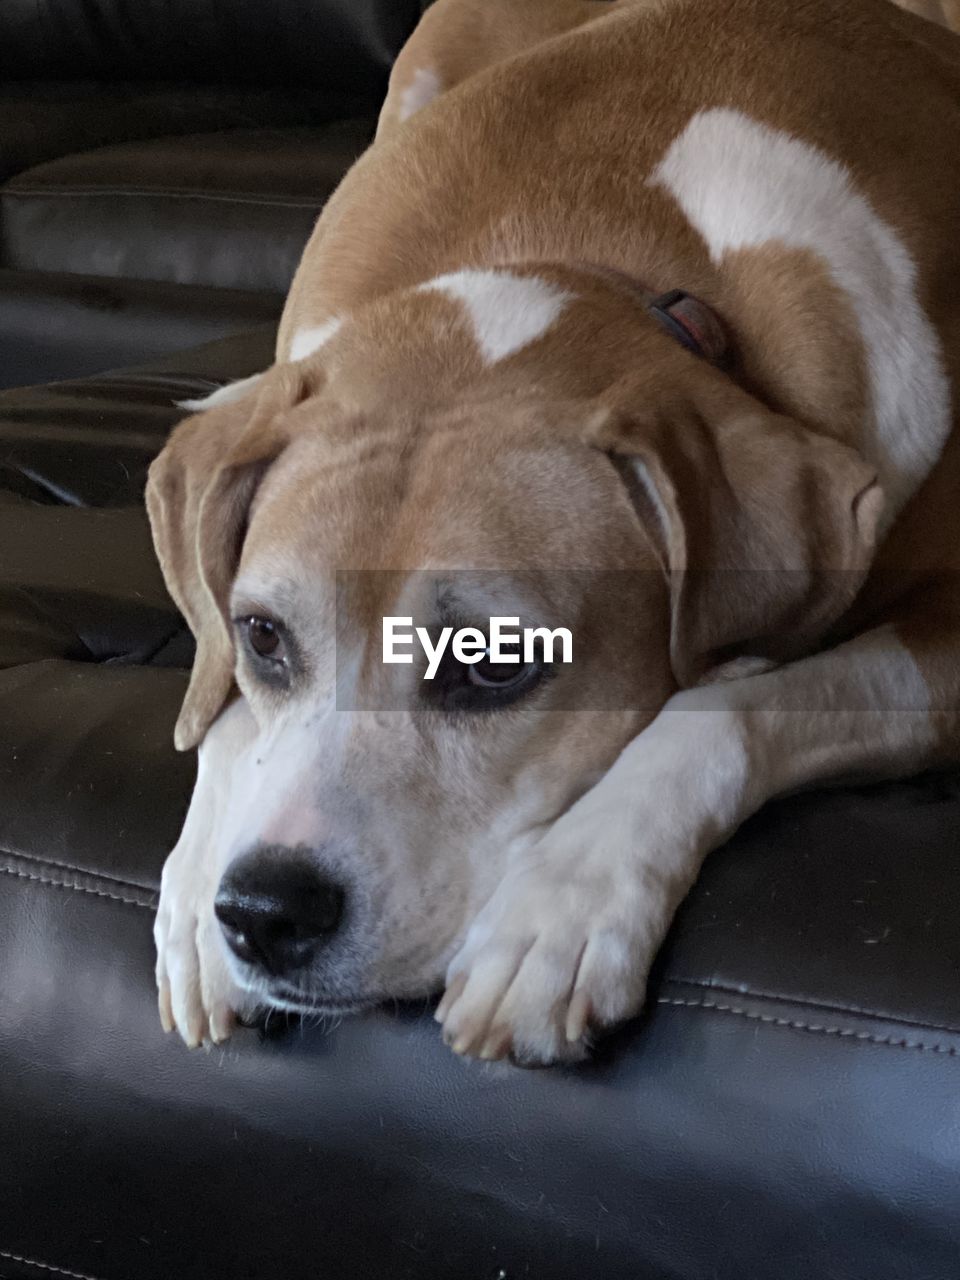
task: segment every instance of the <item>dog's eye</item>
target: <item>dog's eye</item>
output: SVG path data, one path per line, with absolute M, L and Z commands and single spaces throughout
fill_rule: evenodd
M 423 683 L 422 690 L 426 699 L 445 711 L 458 712 L 489 712 L 508 707 L 532 693 L 552 671 L 540 659 L 527 663 L 493 663 L 487 656 L 475 664 L 460 663 L 448 649 L 434 680 Z
M 479 688 L 503 691 L 525 684 L 530 680 L 534 669 L 538 667 L 539 663 L 518 664 L 493 663 L 488 656 L 466 668 L 469 683 Z
M 233 619 L 239 657 L 242 661 L 242 668 L 248 678 L 269 685 L 278 692 L 288 690 L 292 681 L 302 670 L 300 656 L 295 641 L 283 623 L 265 614 L 240 612 Z
M 254 653 L 261 658 L 279 660 L 282 656 L 282 641 L 277 624 L 268 618 L 259 616 L 252 616 L 243 620 L 249 644 Z

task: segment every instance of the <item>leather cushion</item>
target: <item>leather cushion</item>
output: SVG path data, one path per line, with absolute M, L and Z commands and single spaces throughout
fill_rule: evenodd
M 304 130 L 239 130 L 131 143 L 72 155 L 29 169 L 0 189 L 3 265 L 21 270 L 65 272 L 285 293 L 318 213 L 348 166 L 365 147 L 374 129 L 371 120 L 355 120 Z
M 271 358 L 267 332 L 122 373 L 0 397 L 0 546 L 0 1129 L 0 1275 L 29 1277 L 61 1270 L 102 1280 L 203 1280 L 222 1273 L 266 1280 L 542 1277 L 552 1280 L 702 1280 L 906 1280 L 957 1280 L 960 1167 L 955 1118 L 960 1072 L 960 858 L 960 776 L 953 774 L 796 797 L 769 806 L 713 856 L 674 926 L 652 979 L 648 1014 L 603 1045 L 593 1064 L 549 1073 L 492 1069 L 451 1056 L 424 1008 L 380 1010 L 336 1028 L 301 1028 L 265 1043 L 249 1030 L 216 1053 L 192 1055 L 159 1032 L 152 981 L 151 915 L 160 869 L 186 805 L 194 764 L 169 746 L 190 650 L 152 558 L 140 497 L 146 466 L 178 414 L 169 402 L 206 384 L 256 371 Z
M 0 79 L 78 79 L 191 82 L 197 84 L 323 85 L 353 94 L 364 93 L 370 106 L 381 98 L 387 69 L 421 13 L 417 0 L 212 0 L 35 0 L 3 0 Z
M 109 368 L 156 358 L 165 353 L 232 334 L 239 328 L 277 321 L 284 298 L 278 294 L 40 272 L 19 272 L 0 269 L 0 388 L 85 376 Z
M 0 180 L 56 157 L 104 146 L 145 139 L 242 128 L 311 127 L 330 121 L 375 113 L 377 106 L 355 92 L 338 91 L 319 82 L 312 85 L 265 89 L 254 86 L 111 83 L 71 80 L 64 82 L 0 81 Z M 0 16 L 0 40 L 4 35 L 4 19 Z

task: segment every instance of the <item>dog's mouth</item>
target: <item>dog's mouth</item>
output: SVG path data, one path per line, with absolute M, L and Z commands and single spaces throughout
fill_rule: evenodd
M 264 994 L 264 999 L 271 1007 L 284 1012 L 293 1013 L 335 1016 L 348 1016 L 362 1012 L 384 1002 L 385 998 L 373 994 L 342 996 L 332 996 L 325 993 L 310 992 L 284 983 L 270 986 Z

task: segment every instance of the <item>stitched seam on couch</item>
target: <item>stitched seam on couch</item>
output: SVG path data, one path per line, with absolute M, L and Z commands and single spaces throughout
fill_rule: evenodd
M 0 865 L 0 873 L 14 878 L 55 888 L 68 890 L 117 902 L 144 910 L 153 911 L 156 906 L 156 895 L 143 891 L 143 898 L 136 898 L 62 878 L 30 872 L 11 866 Z M 83 873 L 96 881 L 96 876 L 89 873 Z
M 68 1277 L 68 1280 L 98 1280 L 98 1278 L 90 1275 L 54 1265 L 45 1263 L 8 1251 L 0 1249 L 0 1259 L 4 1259 L 41 1270 L 47 1273 Z
M 108 899 L 139 908 L 149 910 L 153 909 L 150 904 L 116 894 L 71 882 L 33 874 L 7 867 L 0 867 L 0 873 L 12 876 L 16 878 L 38 883 L 52 887 L 56 887 Z
M 133 892 L 156 896 L 156 890 L 153 885 L 145 884 L 52 858 L 43 858 L 31 853 L 0 846 L 0 856 L 5 856 L 16 860 L 30 863 L 40 867 L 72 872 L 78 875 L 115 884 Z
M 658 997 L 656 1003 L 662 1006 L 685 1008 L 740 1017 L 767 1025 L 798 1030 L 808 1033 L 866 1042 L 881 1046 L 929 1052 L 952 1057 L 960 1056 L 960 1049 L 952 1045 L 909 1040 L 904 1037 L 886 1036 L 853 1028 L 806 1022 L 799 1019 L 784 1018 L 717 1002 L 692 1000 L 670 997 Z
M 215 193 L 182 189 L 127 188 L 122 189 L 74 186 L 33 188 L 13 188 L 9 186 L 0 190 L 0 199 L 19 198 L 71 197 L 150 198 L 196 200 L 311 210 L 318 210 L 324 205 L 324 199 L 302 200 L 280 196 L 259 196 L 247 193 L 223 192 Z
M 662 996 L 655 999 L 658 1006 L 692 1009 L 741 1017 L 758 1023 L 885 1046 L 932 1052 L 947 1056 L 960 1056 L 960 1048 L 950 1045 L 910 1040 L 906 1037 L 886 1036 L 855 1028 L 816 1023 L 759 1012 L 717 1001 Z M 13 867 L 0 865 L 0 873 L 43 885 L 82 893 L 150 911 L 156 909 L 156 894 L 134 883 L 62 863 L 41 859 L 0 849 L 10 857 L 71 871 L 95 880 L 105 880 L 143 894 L 146 901 L 71 881 L 29 872 Z M 853 1015 L 883 1018 L 882 1014 L 867 1013 L 859 1009 L 850 1009 Z M 952 1030 L 946 1027 L 927 1026 L 927 1030 Z M 841 1013 L 842 1008 L 828 1007 L 828 1012 Z M 771 999 L 769 995 L 757 994 L 757 999 Z M 0 1257 L 6 1256 L 0 1249 Z
M 729 1000 L 743 997 L 777 1005 L 815 1009 L 824 1017 L 839 1016 L 852 1016 L 926 1032 L 937 1032 L 952 1036 L 960 1036 L 960 1026 L 948 1022 L 926 1019 L 920 1022 L 907 1016 L 899 1016 L 890 1012 L 853 1003 L 840 1003 L 819 999 L 814 1000 L 773 990 L 751 984 L 745 989 L 739 985 L 735 987 L 709 979 L 700 980 L 671 974 L 664 980 L 667 987 L 689 987 Z

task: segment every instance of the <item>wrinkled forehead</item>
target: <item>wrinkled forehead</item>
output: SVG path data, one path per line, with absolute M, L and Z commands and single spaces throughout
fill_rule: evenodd
M 616 505 L 618 486 L 609 463 L 591 449 L 550 438 L 548 430 L 513 430 L 496 419 L 475 421 L 459 414 L 429 429 L 387 430 L 368 425 L 354 435 L 319 436 L 295 441 L 266 474 L 253 506 L 241 558 L 240 576 L 249 580 L 329 580 L 338 571 L 411 570 L 436 568 L 522 570 L 602 561 L 606 553 L 612 505 Z
M 292 445 L 265 476 L 253 508 L 231 603 L 237 613 L 266 611 L 284 623 L 314 660 L 314 670 L 327 670 L 327 659 L 347 660 L 346 675 L 368 671 L 388 618 L 409 619 L 413 627 L 475 628 L 486 636 L 494 618 L 515 619 L 521 627 L 575 628 L 579 638 L 595 645 L 594 631 L 632 605 L 639 586 L 635 573 L 638 542 L 635 517 L 622 484 L 608 459 L 593 449 L 552 439 L 547 425 L 514 430 L 486 417 L 467 422 L 461 416 L 441 428 L 398 433 L 365 429 L 352 438 L 312 440 Z

